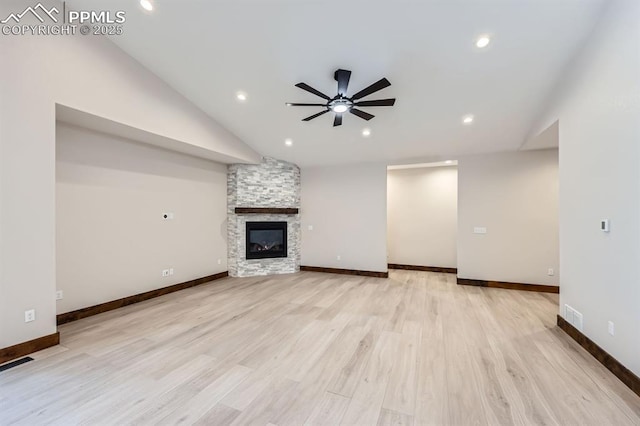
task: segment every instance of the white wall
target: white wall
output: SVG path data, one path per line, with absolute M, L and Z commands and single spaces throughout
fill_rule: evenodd
M 0 348 L 54 333 L 56 329 L 55 316 L 55 106 L 56 102 L 165 137 L 200 146 L 243 162 L 259 161 L 259 155 L 105 38 L 79 35 L 75 36 L 0 36 L 0 53 L 3 65 L 0 69 L 0 264 Z M 1 1 L 0 15 L 7 16 L 10 12 L 24 9 L 23 1 Z M 36 321 L 25 324 L 23 312 L 28 309 L 36 309 Z
M 386 222 L 386 164 L 360 164 L 356 165 L 310 168 L 301 169 L 301 202 L 302 242 L 301 265 L 372 271 L 387 271 Z M 313 226 L 313 231 L 308 230 L 309 225 Z M 336 260 L 339 254 L 342 260 Z
M 581 55 L 574 60 L 562 83 L 564 87 L 561 96 L 552 98 L 541 124 L 559 118 L 560 170 L 560 205 L 561 313 L 564 303 L 568 304 L 583 314 L 583 333 L 638 375 L 640 375 L 640 243 L 640 1 L 630 0 L 612 2 Z M 599 221 L 605 218 L 611 219 L 611 233 L 602 233 L 599 228 Z M 607 321 L 614 321 L 615 336 L 608 335 Z
M 226 271 L 226 166 L 57 122 L 56 137 L 56 260 L 57 289 L 64 291 L 64 299 L 57 301 L 57 312 L 62 313 L 216 273 Z M 174 268 L 174 276 L 162 277 L 161 270 Z M 174 213 L 174 220 L 162 220 L 163 212 Z
M 492 154 L 461 158 L 458 163 L 458 277 L 463 278 L 533 284 L 558 285 L 558 277 L 546 274 L 551 267 L 557 275 L 559 262 L 558 223 L 558 150 L 541 150 L 512 153 Z M 487 234 L 474 234 L 474 227 L 486 227 Z
M 457 167 L 430 167 L 389 170 L 387 182 L 387 210 L 388 220 L 387 239 L 389 263 L 412 265 L 456 268 L 457 251 Z

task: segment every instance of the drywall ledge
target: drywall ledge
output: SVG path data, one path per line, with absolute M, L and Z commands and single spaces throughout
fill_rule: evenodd
M 570 324 L 561 316 L 557 314 L 557 326 L 561 329 L 587 351 L 635 393 L 640 397 L 640 377 L 636 376 L 632 371 L 628 369 L 612 356 L 585 335 Z
M 60 122 L 77 126 L 139 142 L 155 146 L 161 148 L 205 159 L 227 164 L 236 163 L 246 163 L 251 161 L 243 158 L 227 155 L 205 147 L 163 136 L 159 134 L 137 128 L 103 117 L 83 111 L 58 103 L 56 103 L 56 120 Z M 256 153 L 251 160 L 258 163 L 260 160 L 260 156 Z
M 229 276 L 227 271 L 220 273 L 180 283 L 138 294 L 115 300 L 88 307 L 56 315 L 57 325 L 61 325 L 67 323 L 133 304 L 185 289 L 207 283 Z
M 559 292 L 559 287 L 557 286 L 534 284 L 517 283 L 498 281 L 469 279 L 457 277 L 457 285 L 463 285 L 476 286 L 494 288 L 527 291 L 551 293 L 558 294 Z

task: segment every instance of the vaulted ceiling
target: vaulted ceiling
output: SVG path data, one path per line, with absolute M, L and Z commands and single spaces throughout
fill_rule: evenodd
M 437 160 L 465 154 L 519 149 L 571 57 L 583 46 L 606 2 L 602 0 L 254 0 L 177 1 L 153 0 L 154 10 L 146 13 L 136 0 L 82 0 L 81 8 L 119 9 L 128 11 L 123 35 L 111 37 L 115 43 L 263 155 L 289 160 L 303 166 L 374 161 L 393 163 L 408 159 Z M 349 95 L 385 76 L 393 85 L 366 99 L 397 97 L 394 107 L 363 108 L 377 117 L 368 122 L 347 113 L 341 127 L 332 127 L 332 113 L 306 123 L 300 120 L 322 109 L 310 107 L 286 107 L 285 102 L 317 102 L 323 100 L 293 86 L 302 81 L 331 96 L 337 93 L 333 73 L 338 67 L 352 70 Z M 485 49 L 476 48 L 476 38 L 487 33 L 492 41 Z M 462 117 L 470 113 L 475 117 L 472 125 L 462 125 Z M 247 93 L 247 100 L 241 103 L 236 97 L 238 90 Z M 365 126 L 371 130 L 369 138 L 361 135 Z M 284 142 L 288 137 L 294 142 L 289 147 Z

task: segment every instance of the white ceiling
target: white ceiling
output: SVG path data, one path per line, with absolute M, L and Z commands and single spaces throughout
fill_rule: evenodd
M 179 1 L 155 0 L 153 13 L 144 13 L 137 0 L 83 0 L 82 8 L 122 9 L 128 11 L 123 35 L 111 37 L 113 41 L 263 155 L 272 156 L 306 166 L 355 162 L 383 161 L 387 163 L 450 158 L 464 154 L 518 149 L 568 61 L 583 44 L 600 14 L 605 0 L 239 0 Z M 333 114 L 326 114 L 308 123 L 299 120 L 322 109 L 311 107 L 286 107 L 284 102 L 317 102 L 322 100 L 293 86 L 302 81 L 331 96 L 337 92 L 333 74 L 337 67 L 352 70 L 349 95 L 386 76 L 393 85 L 365 99 L 396 97 L 395 107 L 362 108 L 377 116 L 368 122 L 347 113 L 341 127 L 332 127 Z M 493 42 L 484 50 L 475 48 L 475 39 L 482 34 L 490 34 Z M 474 114 L 475 122 L 469 126 L 460 125 L 463 115 Z M 238 102 L 235 95 L 240 89 L 249 95 L 245 103 Z M 372 136 L 363 139 L 360 131 L 366 126 L 372 129 Z M 291 147 L 284 146 L 284 138 L 294 139 Z

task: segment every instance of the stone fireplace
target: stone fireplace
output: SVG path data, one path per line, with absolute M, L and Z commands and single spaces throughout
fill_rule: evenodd
M 261 163 L 256 165 L 236 164 L 228 166 L 227 184 L 228 202 L 228 222 L 227 226 L 228 244 L 228 267 L 230 276 L 241 277 L 299 272 L 300 260 L 300 220 L 298 210 L 300 206 L 300 171 L 296 165 L 271 158 L 265 157 Z

